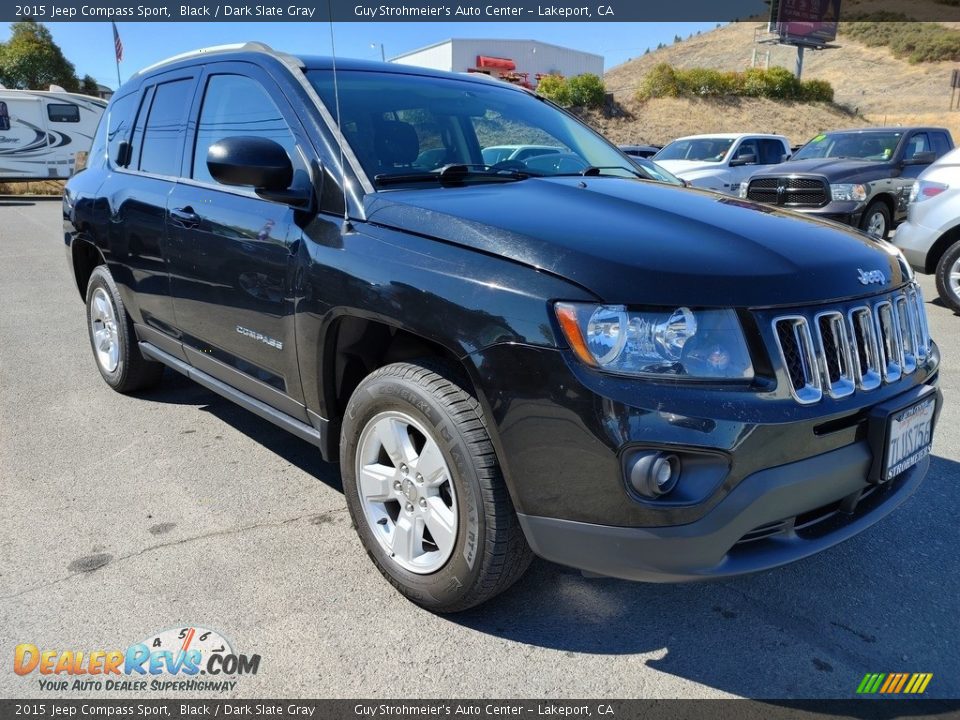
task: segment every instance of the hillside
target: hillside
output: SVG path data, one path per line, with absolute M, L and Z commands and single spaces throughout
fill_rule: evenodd
M 742 131 L 775 131 L 786 135 L 796 142 L 804 141 L 820 130 L 869 124 L 906 124 L 923 123 L 946 125 L 960 142 L 960 112 L 949 112 L 949 81 L 956 62 L 914 64 L 896 58 L 885 48 L 869 48 L 840 34 L 837 49 L 806 53 L 803 79 L 824 79 L 834 86 L 836 103 L 849 111 L 821 104 L 794 105 L 750 98 L 716 102 L 693 100 L 663 99 L 640 104 L 633 99 L 641 79 L 654 65 L 664 62 L 681 68 L 706 67 L 724 70 L 742 70 L 750 66 L 754 48 L 761 60 L 770 52 L 770 64 L 793 69 L 797 52 L 793 48 L 755 43 L 755 33 L 765 25 L 756 21 L 731 24 L 650 53 L 609 70 L 604 77 L 607 89 L 627 111 L 627 117 L 604 119 L 592 117 L 591 121 L 618 142 L 645 142 L 662 143 L 678 135 L 699 132 Z

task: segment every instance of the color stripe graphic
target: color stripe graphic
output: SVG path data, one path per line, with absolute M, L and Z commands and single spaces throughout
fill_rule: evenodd
M 867 673 L 864 677 L 856 690 L 856 694 L 921 694 L 925 692 L 933 677 L 933 673 Z

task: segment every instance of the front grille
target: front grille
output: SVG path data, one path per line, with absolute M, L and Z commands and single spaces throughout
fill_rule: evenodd
M 757 178 L 749 182 L 747 193 L 747 198 L 754 201 L 790 207 L 819 207 L 827 204 L 830 198 L 829 186 L 824 180 L 816 178 L 786 177 L 776 177 L 772 178 Z
M 930 343 L 922 294 L 917 284 L 875 300 L 852 304 L 844 313 L 839 308 L 818 312 L 811 316 L 801 313 L 776 317 L 772 322 L 783 367 L 790 381 L 791 395 L 802 404 L 816 403 L 825 394 L 833 398 L 846 397 L 858 390 L 869 391 L 913 373 L 929 354 Z

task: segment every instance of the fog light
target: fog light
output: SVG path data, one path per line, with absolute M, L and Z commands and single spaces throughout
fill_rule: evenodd
M 675 488 L 679 478 L 680 468 L 680 460 L 676 455 L 665 453 L 640 454 L 633 462 L 629 475 L 629 479 L 632 486 L 639 494 L 649 498 L 657 498 L 667 494 Z

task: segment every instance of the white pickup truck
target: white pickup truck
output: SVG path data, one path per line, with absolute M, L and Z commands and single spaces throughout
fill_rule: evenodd
M 790 156 L 790 143 L 784 136 L 770 134 L 718 133 L 678 138 L 661 149 L 653 158 L 657 163 L 695 187 L 736 195 L 739 191 L 740 182 L 745 180 L 760 167 L 781 163 Z

